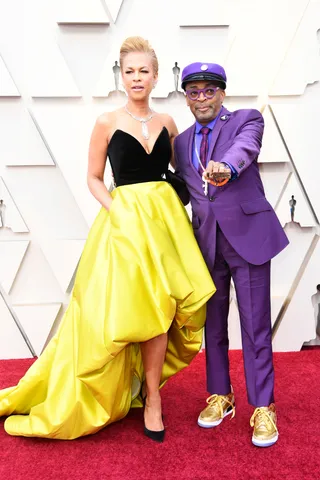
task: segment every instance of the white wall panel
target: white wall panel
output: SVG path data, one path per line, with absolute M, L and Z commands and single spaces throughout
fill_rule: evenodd
M 273 261 L 271 275 L 272 295 L 276 295 L 282 298 L 287 298 L 291 287 L 295 280 L 301 265 L 311 245 L 314 235 L 314 230 L 311 228 L 301 228 L 298 224 L 290 222 L 286 225 L 285 230 L 286 233 L 290 242 L 287 248 L 282 251 Z
M 320 115 L 320 97 L 318 96 L 313 103 L 306 103 L 274 105 L 273 110 L 282 132 L 286 143 L 290 151 L 295 167 L 307 194 L 319 221 L 320 218 L 320 200 L 318 179 L 320 178 L 320 162 L 318 161 L 320 149 L 320 137 L 317 126 L 317 120 Z M 320 63 L 320 54 L 319 56 L 319 65 Z
M 230 95 L 261 95 L 268 92 L 276 73 L 279 69 L 309 0 L 278 0 L 262 1 L 242 0 L 233 6 L 237 16 L 231 26 L 235 31 L 235 39 L 231 44 L 225 64 L 228 74 Z
M 298 180 L 297 179 L 295 174 L 293 173 L 290 177 L 282 196 L 280 201 L 276 209 L 276 212 L 283 227 L 287 223 L 291 221 L 290 208 L 289 202 L 293 195 L 296 202 L 294 216 L 294 221 L 298 223 L 303 227 L 317 226 L 317 224 L 307 199 Z
M 212 0 L 202 0 L 200 9 L 193 4 L 186 5 L 185 0 L 175 0 L 178 8 L 178 21 L 180 26 L 227 26 L 231 23 L 232 9 L 234 2 L 231 0 L 217 0 L 213 3 Z
M 32 97 L 80 97 L 81 95 L 56 41 L 56 25 L 54 21 L 53 6 L 39 0 L 33 0 L 35 1 L 26 3 L 25 16 L 26 27 L 25 38 L 26 45 L 25 52 L 26 71 L 27 77 L 27 86 L 29 93 Z
M 51 109 L 38 106 L 34 107 L 32 112 L 45 136 L 56 161 L 82 213 L 90 226 L 99 208 L 98 202 L 93 197 L 88 190 L 86 177 L 87 173 L 87 159 L 90 136 L 95 122 L 96 115 L 96 111 L 89 106 L 66 104 L 62 106 L 54 106 Z
M 4 165 L 10 166 L 47 165 L 55 166 L 54 162 L 36 125 L 32 117 L 22 104 L 14 101 L 10 101 L 3 104 L 0 109 L 1 138 L 0 147 L 0 156 Z
M 0 283 L 5 292 L 9 294 L 15 279 L 28 247 L 30 241 L 0 241 Z
M 102 0 L 106 5 L 111 16 L 113 21 L 116 22 L 120 9 L 123 3 L 123 0 Z
M 275 122 L 273 117 L 269 106 L 266 107 L 263 114 L 265 124 L 263 140 L 263 143 L 259 160 L 260 163 L 271 162 L 289 162 L 290 160 L 289 156 Z
M 300 350 L 304 342 L 314 339 L 316 335 L 314 317 L 314 311 L 311 300 L 311 296 L 315 293 L 317 284 L 319 284 L 320 247 L 319 240 L 315 250 L 309 261 L 301 279 L 294 293 L 291 301 L 278 330 L 274 340 L 274 347 L 276 351 Z
M 307 85 L 320 80 L 319 45 L 317 39 L 317 32 L 320 27 L 320 0 L 310 0 L 300 20 L 298 27 L 286 54 L 282 62 L 280 69 L 270 90 L 270 95 L 302 95 Z
M 0 329 L 1 333 L 0 338 L 0 359 L 19 358 L 28 358 L 32 357 L 31 353 L 26 344 L 18 328 L 14 322 L 13 318 L 4 301 L 0 294 Z
M 260 164 L 259 169 L 265 191 L 265 194 L 274 209 L 277 204 L 282 197 L 284 189 L 286 191 L 286 185 L 289 180 L 291 174 L 290 169 L 287 163 L 278 163 L 274 164 L 268 163 Z M 285 214 L 285 219 L 289 218 L 288 217 L 288 207 L 286 203 Z
M 21 95 L 20 94 L 7 68 L 1 56 L 0 57 L 0 97 L 18 97 Z
M 44 347 L 52 326 L 58 314 L 62 304 L 48 304 L 46 305 L 14 305 L 14 310 L 18 317 L 24 331 L 27 335 L 38 357 L 40 355 Z
M 0 220 L 0 227 L 4 228 L 8 228 L 17 233 L 25 232 L 29 231 L 27 226 L 18 209 L 6 185 L 0 176 L 0 200 L 4 201 L 0 208 L 1 215 Z
M 49 263 L 56 278 L 63 292 L 67 292 L 69 286 L 76 269 L 78 263 L 86 240 L 41 240 L 41 246 L 46 258 Z
M 57 10 L 56 15 L 57 23 L 62 24 L 109 24 L 109 20 L 100 0 L 90 0 L 90 3 L 86 0 L 57 0 Z

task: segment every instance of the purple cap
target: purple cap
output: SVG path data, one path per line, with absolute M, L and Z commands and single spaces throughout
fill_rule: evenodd
M 186 84 L 191 81 L 212 80 L 212 81 L 220 83 L 222 88 L 225 89 L 227 79 L 225 71 L 223 67 L 217 64 L 196 62 L 186 66 L 183 70 L 181 79 L 182 81 L 181 87 L 185 90 Z

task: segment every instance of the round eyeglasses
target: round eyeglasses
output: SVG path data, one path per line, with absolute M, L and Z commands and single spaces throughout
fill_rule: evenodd
M 201 93 L 208 99 L 212 99 L 220 88 L 218 87 L 206 87 L 208 88 L 200 89 L 192 89 L 186 90 L 186 94 L 190 100 L 195 101 L 199 98 Z

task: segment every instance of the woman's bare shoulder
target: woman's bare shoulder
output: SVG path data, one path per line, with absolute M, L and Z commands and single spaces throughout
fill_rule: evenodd
M 159 115 L 161 119 L 163 124 L 167 129 L 171 137 L 172 136 L 176 136 L 177 134 L 177 127 L 174 121 L 174 120 L 169 114 L 165 113 L 160 113 Z
M 121 113 L 122 109 L 120 107 L 119 109 L 109 112 L 105 112 L 101 114 L 98 116 L 96 121 L 99 125 L 107 127 L 111 127 L 114 123 L 118 117 Z

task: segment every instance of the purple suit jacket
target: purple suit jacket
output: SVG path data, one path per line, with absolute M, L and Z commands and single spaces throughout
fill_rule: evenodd
M 222 187 L 209 186 L 208 196 L 204 195 L 202 179 L 192 163 L 192 153 L 195 129 L 195 124 L 176 137 L 174 147 L 177 173 L 186 183 L 189 191 L 192 208 L 192 221 L 194 232 L 209 269 L 213 268 L 215 256 L 216 240 L 216 221 L 227 239 L 240 256 L 250 263 L 260 265 L 268 261 L 286 247 L 289 242 L 272 207 L 266 198 L 258 167 L 257 160 L 260 151 L 264 125 L 264 120 L 259 111 L 250 109 L 231 112 L 223 107 L 212 133 L 211 142 L 209 148 L 209 158 L 218 162 L 225 162 L 233 166 L 239 177 Z

